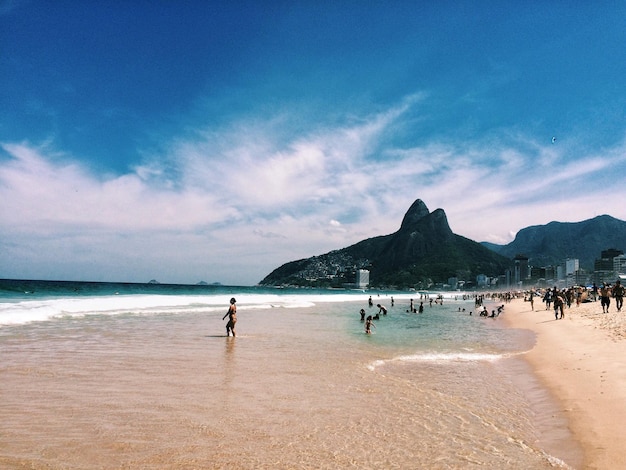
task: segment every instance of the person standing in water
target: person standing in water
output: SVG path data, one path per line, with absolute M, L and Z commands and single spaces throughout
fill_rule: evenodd
M 365 330 L 366 334 L 371 334 L 371 327 L 375 327 L 374 322 L 373 324 L 373 319 L 371 315 L 370 314 L 367 318 L 365 325 Z
M 235 325 L 237 321 L 236 310 L 237 310 L 236 305 L 236 301 L 235 297 L 230 299 L 230 304 L 229 308 L 227 312 L 224 316 L 222 320 L 224 320 L 228 315 L 229 319 L 226 328 L 227 336 L 231 336 L 230 335 L 231 330 L 234 338 L 236 336 L 235 329 Z

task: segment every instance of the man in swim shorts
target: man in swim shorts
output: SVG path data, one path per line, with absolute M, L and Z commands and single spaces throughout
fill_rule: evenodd
M 228 316 L 229 320 L 226 327 L 227 336 L 231 336 L 230 335 L 231 330 L 234 338 L 236 336 L 235 329 L 235 325 L 237 321 L 236 312 L 236 299 L 231 297 L 230 301 L 230 305 L 228 310 L 226 314 L 224 315 L 223 320 Z

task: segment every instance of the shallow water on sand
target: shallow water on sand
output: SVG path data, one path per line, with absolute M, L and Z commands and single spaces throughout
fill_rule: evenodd
M 538 413 L 557 415 L 550 400 L 518 361 L 518 355 L 530 347 L 533 340 L 524 332 L 500 328 L 497 320 L 478 318 L 458 310 L 474 306 L 460 301 L 427 307 L 423 315 L 410 314 L 399 303 L 377 322 L 373 335 L 365 335 L 357 312 L 363 305 L 354 302 L 326 303 L 297 308 L 239 308 L 238 337 L 225 337 L 221 312 L 172 311 L 148 316 L 134 312 L 66 318 L 0 328 L 0 468 L 421 468 L 567 468 L 558 455 L 543 444 L 542 432 L 561 433 L 568 440 L 565 424 L 556 417 L 547 424 Z

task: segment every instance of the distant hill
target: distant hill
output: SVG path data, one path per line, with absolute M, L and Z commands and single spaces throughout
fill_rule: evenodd
M 343 283 L 354 283 L 356 269 L 369 269 L 372 286 L 416 287 L 425 288 L 436 282 L 445 282 L 451 277 L 474 281 L 477 275 L 499 276 L 510 266 L 512 261 L 478 243 L 453 233 L 450 228 L 444 211 L 440 208 L 430 213 L 424 202 L 418 199 L 414 202 L 405 215 L 399 230 L 393 234 L 366 239 L 354 245 L 310 258 L 289 262 L 276 269 L 261 281 L 259 285 L 292 285 L 339 286 Z
M 602 215 L 578 223 L 551 222 L 546 225 L 531 226 L 520 230 L 513 241 L 506 245 L 499 245 L 483 242 L 482 245 L 508 258 L 512 258 L 519 254 L 527 255 L 530 264 L 537 267 L 562 265 L 566 258 L 579 258 L 580 268 L 592 272 L 595 259 L 600 257 L 601 252 L 610 248 L 614 248 L 626 251 L 626 222 L 607 215 Z

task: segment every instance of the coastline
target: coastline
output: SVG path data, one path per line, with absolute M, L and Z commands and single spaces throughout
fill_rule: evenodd
M 613 300 L 610 313 L 603 315 L 599 301 L 586 303 L 566 309 L 564 320 L 555 320 L 553 310 L 546 310 L 543 302 L 535 300 L 533 311 L 529 302 L 517 298 L 505 306 L 503 318 L 508 327 L 531 330 L 536 336 L 536 344 L 524 357 L 541 381 L 555 396 L 568 420 L 570 429 L 583 450 L 583 469 L 626 468 L 626 375 L 626 311 L 617 312 Z

